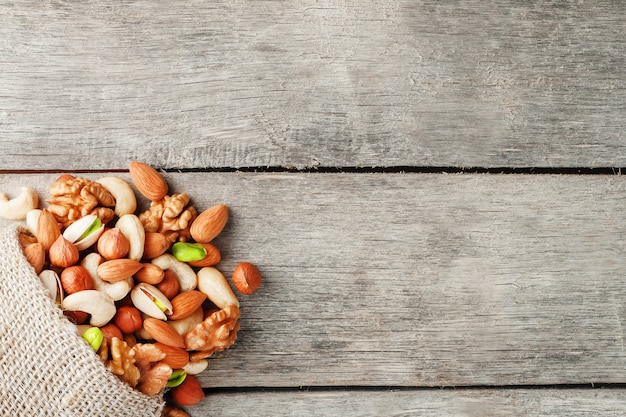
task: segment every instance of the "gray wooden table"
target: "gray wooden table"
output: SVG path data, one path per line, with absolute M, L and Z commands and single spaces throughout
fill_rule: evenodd
M 242 328 L 236 346 L 213 357 L 201 380 L 209 395 L 200 405 L 187 409 L 192 416 L 382 416 L 622 416 L 626 414 L 624 329 L 626 325 L 626 180 L 619 174 L 626 165 L 626 4 L 614 1 L 585 2 L 304 0 L 266 1 L 36 1 L 0 2 L 0 191 L 9 192 L 26 184 L 44 193 L 48 184 L 65 170 L 93 179 L 110 172 L 127 178 L 128 162 L 138 159 L 162 170 L 172 189 L 188 192 L 199 207 L 223 202 L 231 207 L 232 220 L 217 243 L 223 250 L 222 268 L 228 272 L 242 257 L 259 265 L 266 282 L 255 295 L 242 298 Z

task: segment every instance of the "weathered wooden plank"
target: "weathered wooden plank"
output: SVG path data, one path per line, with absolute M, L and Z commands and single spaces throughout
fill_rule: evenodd
M 291 392 L 276 392 L 221 394 L 213 394 L 198 405 L 187 409 L 193 417 L 206 416 L 223 417 L 247 415 L 264 416 L 327 416 L 364 417 L 393 416 L 472 417 L 497 416 L 542 417 L 546 416 L 567 417 L 623 416 L 626 405 L 624 398 L 624 391 L 619 389 L 603 390 L 551 390 L 517 390 L 397 391 L 381 392 L 373 391 Z
M 140 159 L 158 167 L 327 166 L 550 166 L 626 166 L 625 130 L 626 98 L 624 91 L 626 45 L 623 34 L 626 21 L 626 4 L 613 1 L 575 2 L 455 1 L 361 0 L 207 1 L 194 0 L 161 2 L 119 1 L 92 2 L 28 1 L 0 3 L 0 169 L 22 169 L 25 161 L 42 169 L 125 169 L 130 159 Z
M 232 211 L 229 225 L 217 242 L 224 255 L 220 268 L 228 275 L 237 262 L 246 260 L 259 264 L 266 281 L 255 295 L 242 297 L 242 328 L 237 346 L 215 356 L 201 382 L 207 387 L 271 386 L 439 386 L 598 383 L 625 383 L 626 356 L 624 350 L 626 243 L 626 225 L 623 201 L 626 179 L 620 176 L 421 175 L 409 174 L 257 174 L 190 173 L 165 175 L 173 192 L 187 191 L 199 209 L 218 202 L 228 204 Z M 1 175 L 0 190 L 13 190 L 19 185 L 31 185 L 42 191 L 54 180 L 54 175 Z

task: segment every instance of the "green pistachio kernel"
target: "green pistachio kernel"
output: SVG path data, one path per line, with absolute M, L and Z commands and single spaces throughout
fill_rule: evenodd
M 160 301 L 156 298 L 155 297 L 153 301 L 161 311 L 164 312 L 169 309 L 166 306 Z
M 185 379 L 187 375 L 187 374 L 185 370 L 176 370 L 172 372 L 172 373 L 166 384 L 166 387 L 168 387 L 172 388 L 180 385 Z
M 102 225 L 101 219 L 97 217 L 94 221 L 79 238 L 77 241 L 83 240 L 85 238 L 99 229 Z
M 91 327 L 86 331 L 82 334 L 82 338 L 87 341 L 94 351 L 94 353 L 98 351 L 103 341 L 104 336 L 100 328 L 96 327 Z
M 176 259 L 182 262 L 187 262 L 198 261 L 204 259 L 207 253 L 206 249 L 202 245 L 195 243 L 180 242 L 176 242 L 172 247 L 172 253 Z

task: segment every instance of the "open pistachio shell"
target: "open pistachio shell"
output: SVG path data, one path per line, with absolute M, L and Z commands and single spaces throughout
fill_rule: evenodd
M 162 320 L 167 320 L 166 314 L 171 314 L 173 309 L 171 303 L 163 293 L 155 287 L 149 284 L 144 283 L 140 283 L 131 290 L 131 299 L 136 308 L 142 312 L 154 318 Z
M 56 272 L 52 270 L 43 270 L 39 275 L 40 279 L 47 290 L 50 298 L 59 304 L 63 303 L 64 293 L 63 288 L 61 283 L 60 278 Z
M 100 236 L 104 231 L 104 224 L 99 224 L 99 218 L 95 215 L 88 215 L 78 220 L 67 227 L 63 234 L 64 238 L 70 242 L 75 244 L 78 250 L 81 251 L 95 244 Z M 93 226 L 97 223 L 97 227 Z M 89 233 L 85 235 L 88 231 Z

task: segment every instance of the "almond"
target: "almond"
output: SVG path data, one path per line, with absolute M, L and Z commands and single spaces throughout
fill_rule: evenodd
M 191 290 L 180 293 L 171 300 L 172 307 L 172 313 L 169 317 L 170 320 L 177 320 L 185 318 L 189 316 L 197 310 L 207 298 L 206 294 L 196 290 Z
M 97 273 L 100 278 L 108 282 L 115 282 L 124 280 L 132 276 L 143 267 L 143 264 L 137 261 L 129 259 L 115 259 L 113 260 L 105 261 L 97 267 Z
M 188 352 L 184 349 L 167 345 L 159 342 L 155 343 L 166 356 L 163 362 L 167 363 L 171 368 L 176 369 L 181 369 L 187 365 L 189 361 L 189 356 Z
M 171 326 L 167 323 L 161 320 L 150 317 L 144 319 L 143 324 L 144 330 L 153 338 L 158 342 L 160 342 L 166 345 L 184 349 L 185 345 L 183 340 L 179 333 Z
M 40 214 L 37 223 L 37 227 L 36 236 L 39 242 L 41 242 L 46 250 L 49 250 L 52 245 L 58 238 L 61 234 L 60 228 L 58 223 L 56 219 L 52 213 L 46 209 L 43 209 Z
M 24 254 L 28 262 L 32 265 L 35 270 L 36 274 L 39 274 L 43 269 L 45 262 L 45 251 L 44 247 L 42 243 L 37 242 L 30 244 L 24 248 Z
M 246 295 L 249 295 L 255 292 L 261 284 L 262 280 L 261 274 L 257 267 L 253 264 L 248 262 L 240 262 L 235 268 L 232 275 L 232 279 L 233 283 L 239 292 Z
M 138 281 L 154 285 L 159 284 L 163 280 L 164 276 L 164 271 L 156 265 L 149 263 L 144 263 L 141 269 L 135 273 L 135 277 Z
M 224 205 L 216 205 L 207 209 L 199 215 L 193 222 L 190 228 L 190 233 L 194 240 L 199 243 L 208 243 L 221 233 L 228 220 L 229 214 L 228 206 Z
M 182 406 L 193 406 L 202 400 L 205 395 L 201 385 L 198 380 L 198 379 L 193 376 L 188 374 L 184 382 L 180 385 L 172 389 L 171 392 L 173 400 Z
M 188 264 L 194 267 L 200 267 L 213 266 L 221 261 L 221 256 L 219 248 L 214 245 L 210 243 L 198 243 L 205 248 L 206 252 L 205 257 L 201 260 L 188 262 Z
M 153 259 L 161 255 L 167 251 L 172 243 L 161 233 L 153 232 L 146 232 L 145 235 L 144 252 L 143 254 L 146 259 Z
M 70 242 L 61 235 L 58 236 L 58 237 L 49 249 L 49 259 L 51 264 L 59 267 L 66 268 L 75 264 L 79 258 L 79 252 L 76 246 Z
M 132 180 L 138 191 L 147 198 L 153 201 L 161 201 L 167 194 L 168 190 L 168 186 L 164 178 L 153 168 L 143 163 L 134 161 L 130 163 L 129 169 Z

